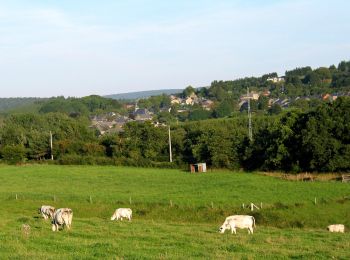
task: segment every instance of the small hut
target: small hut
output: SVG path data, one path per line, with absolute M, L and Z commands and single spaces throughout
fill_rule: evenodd
M 206 164 L 207 163 L 199 163 L 195 164 L 190 164 L 190 169 L 191 173 L 195 173 L 196 172 L 200 173 L 201 172 L 205 172 L 207 171 Z

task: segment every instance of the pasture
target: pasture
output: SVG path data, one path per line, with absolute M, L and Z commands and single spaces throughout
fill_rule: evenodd
M 193 175 L 177 170 L 88 166 L 58 166 L 34 165 L 30 166 L 0 166 L 0 259 L 151 259 L 282 259 L 350 259 L 350 183 L 330 182 L 293 182 L 256 174 L 219 171 Z M 72 231 L 52 232 L 49 221 L 44 221 L 36 211 L 42 205 L 51 205 L 57 207 L 71 207 L 74 212 Z M 251 214 L 255 216 L 257 224 L 254 235 L 248 235 L 246 230 L 239 230 L 236 236 L 229 233 L 219 234 L 218 229 L 226 217 L 233 214 Z M 117 207 L 129 207 L 133 209 L 133 221 L 113 222 L 109 219 Z M 346 225 L 346 234 L 328 233 L 325 228 L 328 224 L 342 223 Z M 246 205 L 251 202 L 264 207 L 260 210 L 252 212 L 248 209 L 242 209 L 242 202 Z M 29 224 L 31 228 L 29 234 L 22 233 L 21 224 Z

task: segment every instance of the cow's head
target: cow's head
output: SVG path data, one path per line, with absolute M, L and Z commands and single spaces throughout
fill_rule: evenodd
M 116 219 L 116 214 L 113 214 L 111 218 L 112 221 Z
M 221 233 L 224 233 L 226 231 L 224 230 L 230 229 L 230 225 L 229 224 L 225 222 L 219 229 L 220 234 Z

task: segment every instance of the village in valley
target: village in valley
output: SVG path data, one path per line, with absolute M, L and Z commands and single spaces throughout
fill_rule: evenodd
M 99 135 L 118 133 L 123 132 L 123 128 L 126 123 L 133 122 L 143 122 L 148 121 L 152 123 L 155 127 L 166 126 L 166 122 L 160 122 L 157 118 L 157 113 L 161 112 L 170 113 L 171 109 L 176 110 L 176 113 L 188 113 L 195 107 L 207 111 L 212 111 L 220 103 L 214 98 L 213 100 L 208 98 L 202 97 L 196 94 L 196 90 L 190 86 L 189 88 L 194 90 L 185 95 L 184 96 L 185 91 L 180 94 L 169 94 L 171 95 L 162 94 L 170 101 L 168 106 L 160 107 L 157 112 L 153 109 L 143 108 L 138 107 L 139 98 L 132 101 L 125 101 L 121 100 L 125 113 L 113 112 L 109 112 L 90 116 L 91 123 L 90 128 L 96 129 Z M 272 97 L 271 92 L 267 89 L 260 91 L 251 91 L 247 90 L 247 93 L 240 95 L 236 105 L 235 110 L 242 112 L 246 111 L 248 108 L 248 101 L 253 102 L 258 102 L 263 97 L 267 102 L 267 108 L 271 108 L 272 106 L 276 106 L 281 109 L 286 109 L 293 103 L 304 100 L 304 101 L 308 102 L 313 99 L 328 102 L 333 102 L 340 96 L 350 96 L 350 92 L 328 93 L 305 96 L 289 97 L 284 94 L 285 77 L 267 77 L 266 82 L 270 84 L 274 84 L 280 86 L 280 92 L 282 97 Z

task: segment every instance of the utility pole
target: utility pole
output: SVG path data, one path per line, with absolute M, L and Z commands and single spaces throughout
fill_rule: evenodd
M 52 137 L 52 133 L 50 130 L 50 146 L 51 160 L 53 160 L 53 142 Z
M 250 103 L 250 99 L 249 88 L 247 88 L 247 92 L 248 104 L 248 136 L 250 141 L 252 141 L 253 140 L 252 135 L 252 123 L 251 114 Z
M 169 143 L 169 161 L 172 162 L 172 153 L 171 140 L 170 125 L 168 127 Z

